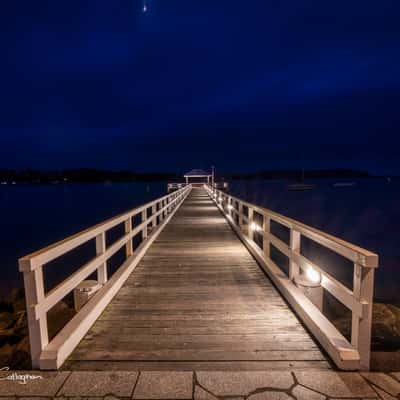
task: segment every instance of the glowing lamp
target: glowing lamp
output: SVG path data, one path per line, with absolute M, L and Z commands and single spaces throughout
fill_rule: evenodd
M 255 232 L 259 230 L 261 228 L 254 222 L 253 221 L 250 225 L 250 229 L 253 231 L 255 231 Z
M 219 197 L 218 200 L 220 203 L 222 201 L 222 197 Z
M 233 207 L 230 203 L 228 206 L 228 210 L 232 210 L 233 208 Z
M 311 267 L 309 267 L 306 271 L 306 275 L 309 280 L 314 283 L 318 283 L 321 281 L 321 277 L 320 273 Z

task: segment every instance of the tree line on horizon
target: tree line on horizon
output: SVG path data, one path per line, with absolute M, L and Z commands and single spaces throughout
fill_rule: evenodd
M 0 170 L 0 183 L 24 183 L 37 184 L 60 183 L 92 183 L 115 182 L 141 182 L 162 181 L 179 182 L 184 180 L 181 174 L 169 172 L 165 173 L 157 172 L 150 172 L 142 173 L 125 170 L 118 171 L 84 168 L 79 168 L 77 169 L 69 169 L 57 171 L 44 171 L 29 169 L 22 170 L 4 169 Z M 301 175 L 298 170 L 269 170 L 247 173 L 228 173 L 223 175 L 224 180 L 274 179 L 284 179 L 297 180 L 301 179 Z M 331 178 L 367 178 L 374 177 L 369 172 L 365 171 L 349 169 L 321 169 L 304 171 L 307 179 Z M 221 179 L 223 176 L 217 175 L 216 180 Z
M 85 168 L 80 168 L 76 169 L 69 169 L 57 171 L 43 171 L 30 169 L 22 170 L 13 170 L 9 169 L 0 170 L 0 182 L 31 183 L 43 184 L 48 183 L 92 183 L 115 182 L 151 181 L 169 180 L 177 179 L 177 174 L 152 172 L 146 173 L 138 173 L 126 170 L 121 170 L 117 171 Z

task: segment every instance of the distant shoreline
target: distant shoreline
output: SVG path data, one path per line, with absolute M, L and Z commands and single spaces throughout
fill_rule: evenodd
M 177 175 L 168 173 L 137 173 L 130 171 L 113 171 L 94 169 L 81 168 L 75 169 L 51 171 L 44 171 L 27 169 L 23 170 L 12 170 L 0 169 L 0 184 L 57 184 L 80 183 L 92 183 L 119 182 L 123 183 L 130 182 L 145 182 L 174 180 L 179 179 Z
M 183 181 L 181 174 L 167 172 L 163 173 L 159 172 L 139 173 L 127 170 L 117 171 L 94 169 L 81 168 L 77 169 L 73 169 L 53 171 L 44 171 L 28 169 L 22 170 L 4 169 L 0 169 L 0 184 L 4 185 L 27 184 L 58 184 L 81 183 L 117 183 L 150 182 L 162 181 L 177 182 Z M 217 174 L 216 179 L 232 180 L 277 179 L 293 180 L 297 181 L 302 180 L 302 173 L 297 170 L 267 170 L 248 173 L 229 173 L 223 174 L 223 177 Z M 304 171 L 304 176 L 306 180 L 313 179 L 361 179 L 372 178 L 381 179 L 387 177 L 374 175 L 366 171 L 362 171 L 349 169 L 325 169 L 321 170 L 310 170 Z M 397 179 L 393 175 L 392 179 Z

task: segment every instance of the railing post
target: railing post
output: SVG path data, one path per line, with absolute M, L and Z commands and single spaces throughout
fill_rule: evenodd
M 297 231 L 292 228 L 291 227 L 290 234 L 290 247 L 292 251 L 293 252 L 300 253 L 301 247 L 301 236 L 300 232 Z M 289 264 L 289 279 L 294 280 L 296 276 L 298 276 L 300 271 L 299 267 L 295 261 L 294 262 L 293 255 L 290 257 Z
M 100 255 L 104 253 L 106 250 L 106 241 L 105 232 L 103 232 L 96 236 L 96 255 Z M 105 262 L 98 267 L 97 272 L 97 279 L 99 284 L 104 285 L 107 281 L 107 263 Z
M 159 212 L 162 208 L 162 201 L 160 201 L 157 203 L 158 209 Z M 161 224 L 163 218 L 162 217 L 162 211 L 158 216 L 160 223 Z
M 268 258 L 270 257 L 270 218 L 268 215 L 263 215 L 263 229 L 264 233 L 263 242 L 263 251 L 264 255 Z
M 243 205 L 239 200 L 238 205 L 238 222 L 240 230 L 242 231 L 243 227 Z
M 127 258 L 131 256 L 133 253 L 133 246 L 132 239 L 131 239 L 127 242 L 126 247 L 126 256 Z M 125 221 L 125 234 L 129 234 L 132 230 L 132 217 L 129 217 L 129 219 Z
M 142 215 L 142 223 L 146 223 L 145 224 L 142 231 L 142 239 L 145 240 L 147 238 L 148 234 L 147 217 L 147 208 L 145 208 L 142 212 L 141 217 Z
M 34 310 L 34 306 L 40 303 L 45 298 L 44 289 L 43 273 L 42 266 L 38 266 L 32 272 L 29 268 L 25 269 L 26 262 L 30 265 L 29 261 L 20 260 L 20 267 L 23 271 L 28 324 L 29 332 L 30 349 L 32 362 L 32 366 L 35 370 L 40 368 L 40 356 L 42 351 L 49 342 L 48 336 L 47 319 L 47 315 L 46 313 L 40 316 L 36 319 Z
M 249 205 L 248 207 L 248 235 L 249 239 L 254 240 L 254 232 L 252 228 L 252 225 L 254 221 L 254 211 Z
M 161 208 L 163 211 L 161 213 L 162 220 L 166 219 L 165 218 L 165 212 L 164 208 L 165 204 L 165 200 L 164 198 L 161 202 Z
M 360 370 L 369 370 L 370 364 L 371 327 L 372 321 L 373 296 L 374 280 L 374 268 L 370 268 L 364 267 L 357 263 L 354 264 L 353 289 L 354 297 L 364 304 L 362 319 L 353 313 L 352 316 L 352 320 L 351 343 L 358 350 L 360 357 Z
M 152 217 L 153 215 L 152 222 L 152 228 L 155 228 L 157 224 L 157 217 L 155 216 L 157 208 L 155 203 L 152 207 Z

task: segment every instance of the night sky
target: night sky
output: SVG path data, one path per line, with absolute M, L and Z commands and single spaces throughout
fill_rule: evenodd
M 147 171 L 180 171 L 192 168 L 207 168 L 214 165 L 221 170 L 235 172 L 298 167 L 303 156 L 305 168 L 359 168 L 382 174 L 400 174 L 400 148 L 395 137 L 400 134 L 400 2 L 395 0 L 336 1 L 284 0 L 280 1 L 184 0 L 147 0 L 148 11 L 143 14 L 143 2 L 134 0 L 2 1 L 0 12 L 1 36 L 0 168 L 39 168 L 43 169 L 85 167 Z

